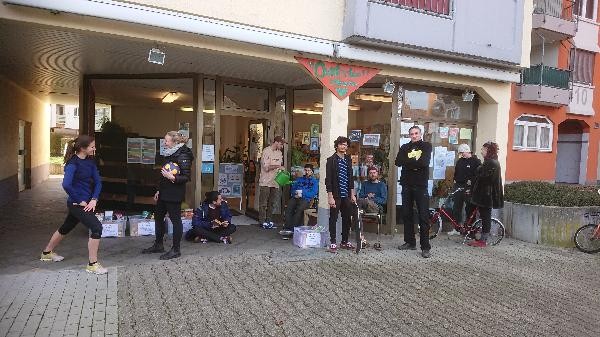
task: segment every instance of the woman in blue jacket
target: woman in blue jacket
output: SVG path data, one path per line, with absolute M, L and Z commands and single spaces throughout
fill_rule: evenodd
M 67 204 L 68 214 L 63 224 L 52 236 L 46 247 L 42 252 L 40 261 L 61 262 L 64 258 L 53 251 L 65 236 L 81 221 L 90 231 L 88 246 L 89 262 L 86 268 L 87 273 L 104 274 L 108 271 L 98 263 L 97 254 L 102 233 L 102 225 L 94 213 L 101 189 L 101 181 L 95 161 L 92 157 L 96 150 L 94 138 L 86 135 L 81 135 L 69 143 L 64 159 L 64 177 L 62 185 L 68 196 Z
M 206 199 L 200 207 L 195 209 L 192 221 L 192 228 L 186 234 L 186 240 L 206 243 L 207 241 L 220 242 L 230 244 L 232 241 L 231 236 L 236 230 L 236 226 L 231 223 L 232 216 L 227 203 L 218 191 L 213 191 L 205 193 Z

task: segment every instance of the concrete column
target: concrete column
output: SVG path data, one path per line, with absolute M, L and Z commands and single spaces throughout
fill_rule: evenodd
M 329 208 L 327 200 L 327 194 L 325 185 L 326 163 L 327 158 L 335 152 L 334 145 L 334 140 L 339 136 L 347 136 L 348 122 L 348 112 L 349 98 L 340 101 L 330 90 L 324 87 L 323 90 L 323 109 L 321 127 L 322 131 L 321 135 L 319 173 L 320 171 L 319 187 L 318 224 L 327 227 L 329 215 Z M 338 222 L 338 232 L 341 230 Z

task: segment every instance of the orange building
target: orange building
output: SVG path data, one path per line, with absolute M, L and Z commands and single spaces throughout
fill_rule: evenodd
M 506 181 L 536 180 L 563 183 L 597 184 L 600 180 L 599 148 L 600 138 L 600 106 L 600 78 L 600 59 L 598 39 L 598 0 L 535 0 L 532 25 L 531 67 L 522 70 L 520 83 L 513 85 L 513 98 L 510 109 L 508 132 Z

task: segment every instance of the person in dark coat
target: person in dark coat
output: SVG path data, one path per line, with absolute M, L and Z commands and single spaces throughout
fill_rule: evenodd
M 236 230 L 236 226 L 231 222 L 232 216 L 227 203 L 218 191 L 210 191 L 205 194 L 205 200 L 202 205 L 195 210 L 192 222 L 192 228 L 186 234 L 186 240 L 205 243 L 209 241 L 217 242 L 221 242 L 229 245 L 232 241 L 231 236 Z
M 491 210 L 496 209 L 503 208 L 504 199 L 503 198 L 503 188 L 500 165 L 498 161 L 498 144 L 490 141 L 482 145 L 481 154 L 484 159 L 483 164 L 477 169 L 473 185 L 471 199 L 471 203 L 478 207 L 480 216 L 482 220 L 482 232 L 480 240 L 475 240 L 469 243 L 470 246 L 479 247 L 486 247 L 491 227 Z
M 477 156 L 473 155 L 468 144 L 460 144 L 458 148 L 459 158 L 455 165 L 454 178 L 454 190 L 463 189 L 454 193 L 454 211 L 455 217 L 459 223 L 463 223 L 463 209 L 465 209 L 467 220 L 475 208 L 468 200 L 471 190 L 476 172 L 481 163 L 481 162 Z
M 349 138 L 340 135 L 334 142 L 336 152 L 327 159 L 326 163 L 325 182 L 328 199 L 328 204 L 330 208 L 329 219 L 329 224 L 330 240 L 329 251 L 333 253 L 337 252 L 337 238 L 336 225 L 339 213 L 341 213 L 342 221 L 342 235 L 340 248 L 350 250 L 355 248 L 348 240 L 349 232 L 351 224 L 352 212 L 356 206 L 356 196 L 354 186 L 354 180 L 351 157 L 347 154 L 347 150 L 350 143 Z
M 191 180 L 191 167 L 194 157 L 192 151 L 185 145 L 188 139 L 177 131 L 169 131 L 164 138 L 165 143 L 164 160 L 165 164 L 172 163 L 177 164 L 179 168 L 179 173 L 174 173 L 166 169 L 164 165 L 161 171 L 161 175 L 158 190 L 153 197 L 156 202 L 155 215 L 155 232 L 156 238 L 154 244 L 141 252 L 145 254 L 164 252 L 163 239 L 165 232 L 165 215 L 168 213 L 173 225 L 173 244 L 172 249 L 160 256 L 160 260 L 165 260 L 180 257 L 180 245 L 183 229 L 181 218 L 181 204 L 185 198 L 186 183 Z

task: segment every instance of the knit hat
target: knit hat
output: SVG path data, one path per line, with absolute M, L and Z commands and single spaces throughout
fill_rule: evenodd
M 470 148 L 468 144 L 460 144 L 458 148 L 458 153 L 471 152 Z

